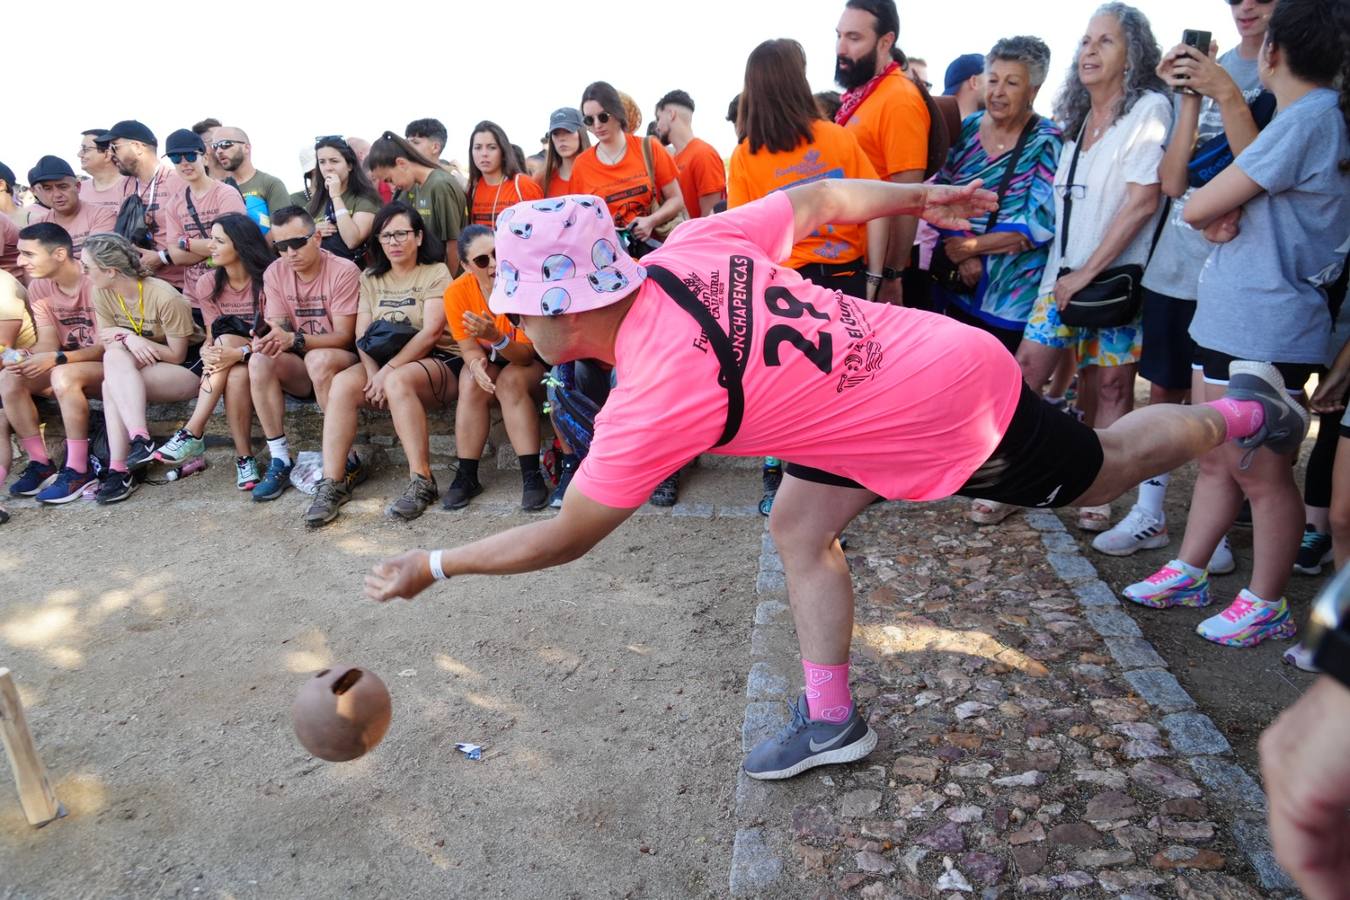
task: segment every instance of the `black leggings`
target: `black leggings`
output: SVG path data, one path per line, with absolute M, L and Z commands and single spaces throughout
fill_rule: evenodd
M 1333 488 L 1333 470 L 1337 446 L 1340 438 L 1340 422 L 1342 414 L 1338 412 L 1319 416 L 1319 432 L 1309 457 L 1305 475 L 1304 504 L 1313 508 L 1327 508 L 1331 507 Z

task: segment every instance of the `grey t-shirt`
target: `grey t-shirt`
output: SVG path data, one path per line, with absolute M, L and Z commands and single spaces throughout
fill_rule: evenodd
M 1144 287 L 1158 294 L 1178 299 L 1196 300 L 1199 271 L 1213 246 L 1197 231 L 1188 226 L 1182 219 L 1183 205 L 1193 191 L 1189 190 L 1182 197 L 1172 202 L 1168 220 L 1142 282 Z M 1261 91 L 1256 58 L 1247 61 L 1239 56 L 1236 47 L 1217 59 L 1243 92 L 1245 100 L 1250 103 Z M 1197 129 L 1197 147 L 1223 133 L 1223 121 L 1218 104 L 1208 98 L 1203 98 Z M 1181 98 L 1174 99 L 1174 113 L 1179 115 Z
M 1215 248 L 1201 270 L 1197 311 L 1189 332 L 1198 345 L 1237 357 L 1272 362 L 1321 364 L 1325 359 L 1332 323 L 1324 288 L 1338 276 L 1350 246 L 1350 172 L 1341 171 L 1339 163 L 1350 157 L 1350 139 L 1334 90 L 1319 87 L 1283 110 L 1234 163 L 1264 190 L 1243 206 L 1236 238 Z

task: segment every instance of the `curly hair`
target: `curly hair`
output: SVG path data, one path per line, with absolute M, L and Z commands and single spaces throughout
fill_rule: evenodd
M 1110 15 L 1119 22 L 1126 41 L 1127 59 L 1124 77 L 1124 95 L 1118 112 L 1120 116 L 1127 114 L 1146 93 L 1153 91 L 1166 93 L 1166 85 L 1156 73 L 1156 69 L 1161 60 L 1161 50 L 1154 36 L 1148 19 L 1140 10 L 1121 2 L 1110 2 L 1099 7 L 1092 16 Z M 1078 63 L 1082 45 L 1076 52 L 1063 86 L 1055 101 L 1054 114 L 1068 139 L 1077 135 L 1091 110 L 1091 99 L 1078 74 Z
M 114 233 L 95 233 L 87 237 L 82 249 L 82 257 L 101 269 L 111 269 L 127 277 L 136 278 L 148 277 L 151 273 L 142 263 L 139 251 L 122 235 Z

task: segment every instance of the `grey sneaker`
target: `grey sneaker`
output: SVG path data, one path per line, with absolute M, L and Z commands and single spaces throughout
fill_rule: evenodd
M 409 521 L 420 517 L 429 505 L 435 502 L 439 496 L 438 488 L 434 480 L 416 474 L 410 481 L 403 494 L 388 507 L 386 511 L 389 516 Z
M 344 482 L 325 478 L 318 481 L 313 501 L 304 515 L 305 523 L 311 527 L 319 527 L 332 521 L 338 516 L 340 507 L 350 500 L 351 493 Z
M 1230 364 L 1230 377 L 1225 397 L 1240 400 L 1253 400 L 1261 403 L 1265 413 L 1263 425 L 1255 434 L 1236 440 L 1239 446 L 1250 451 L 1265 446 L 1280 454 L 1293 452 L 1299 448 L 1308 430 L 1309 424 L 1308 412 L 1287 392 L 1283 378 L 1277 369 L 1269 363 L 1247 361 L 1236 361 Z M 1242 460 L 1244 469 L 1251 459 L 1249 452 Z
M 749 777 L 764 780 L 773 780 L 790 778 L 808 769 L 822 765 L 847 763 L 861 759 L 873 750 L 877 742 L 877 735 L 861 718 L 856 708 L 845 722 L 838 724 L 809 720 L 807 716 L 807 701 L 803 692 L 791 706 L 792 717 L 776 736 L 766 739 L 752 749 L 742 766 Z

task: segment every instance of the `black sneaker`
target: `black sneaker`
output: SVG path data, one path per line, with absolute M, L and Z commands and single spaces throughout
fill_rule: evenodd
M 807 715 L 807 701 L 803 692 L 791 706 L 791 718 L 776 736 L 764 740 L 751 750 L 743 763 L 743 769 L 750 777 L 762 780 L 774 780 L 790 778 L 808 769 L 822 765 L 852 762 L 867 756 L 876 746 L 877 735 L 863 720 L 855 707 L 845 722 L 836 724 L 822 721 L 811 721 Z
M 1333 560 L 1332 538 L 1330 534 L 1318 532 L 1312 525 L 1306 525 L 1300 548 L 1293 566 L 1293 571 L 1307 575 L 1319 575 L 1325 565 Z
M 133 474 L 129 472 L 121 472 L 109 470 L 103 477 L 95 499 L 98 504 L 107 505 L 123 501 L 137 489 L 138 485 Z
M 444 496 L 442 503 L 443 508 L 449 510 L 461 509 L 467 506 L 472 498 L 482 493 L 483 487 L 478 480 L 467 475 L 463 470 L 459 470 Z
M 579 459 L 571 453 L 563 456 L 560 469 L 559 480 L 552 494 L 549 505 L 555 509 L 562 509 L 566 491 L 579 465 Z
M 652 506 L 661 507 L 671 507 L 676 504 L 678 491 L 680 474 L 678 470 L 658 484 L 650 497 L 649 502 Z
M 435 502 L 439 496 L 438 488 L 433 478 L 427 478 L 416 474 L 410 481 L 403 494 L 388 507 L 386 511 L 389 516 L 409 521 L 420 517 L 429 505 Z
M 550 498 L 548 488 L 541 471 L 536 470 L 523 474 L 523 484 L 521 506 L 524 511 L 537 511 L 548 507 Z
M 341 482 L 324 478 L 317 483 L 313 501 L 304 515 L 304 521 L 309 527 L 314 528 L 327 524 L 337 518 L 341 506 L 350 501 L 351 493 L 344 480 Z
M 762 470 L 762 487 L 763 491 L 758 509 L 761 516 L 770 516 L 776 493 L 781 485 L 783 474 L 782 465 L 765 465 Z
M 133 470 L 145 467 L 152 461 L 155 450 L 155 444 L 147 438 L 132 438 L 126 462 L 128 469 Z

